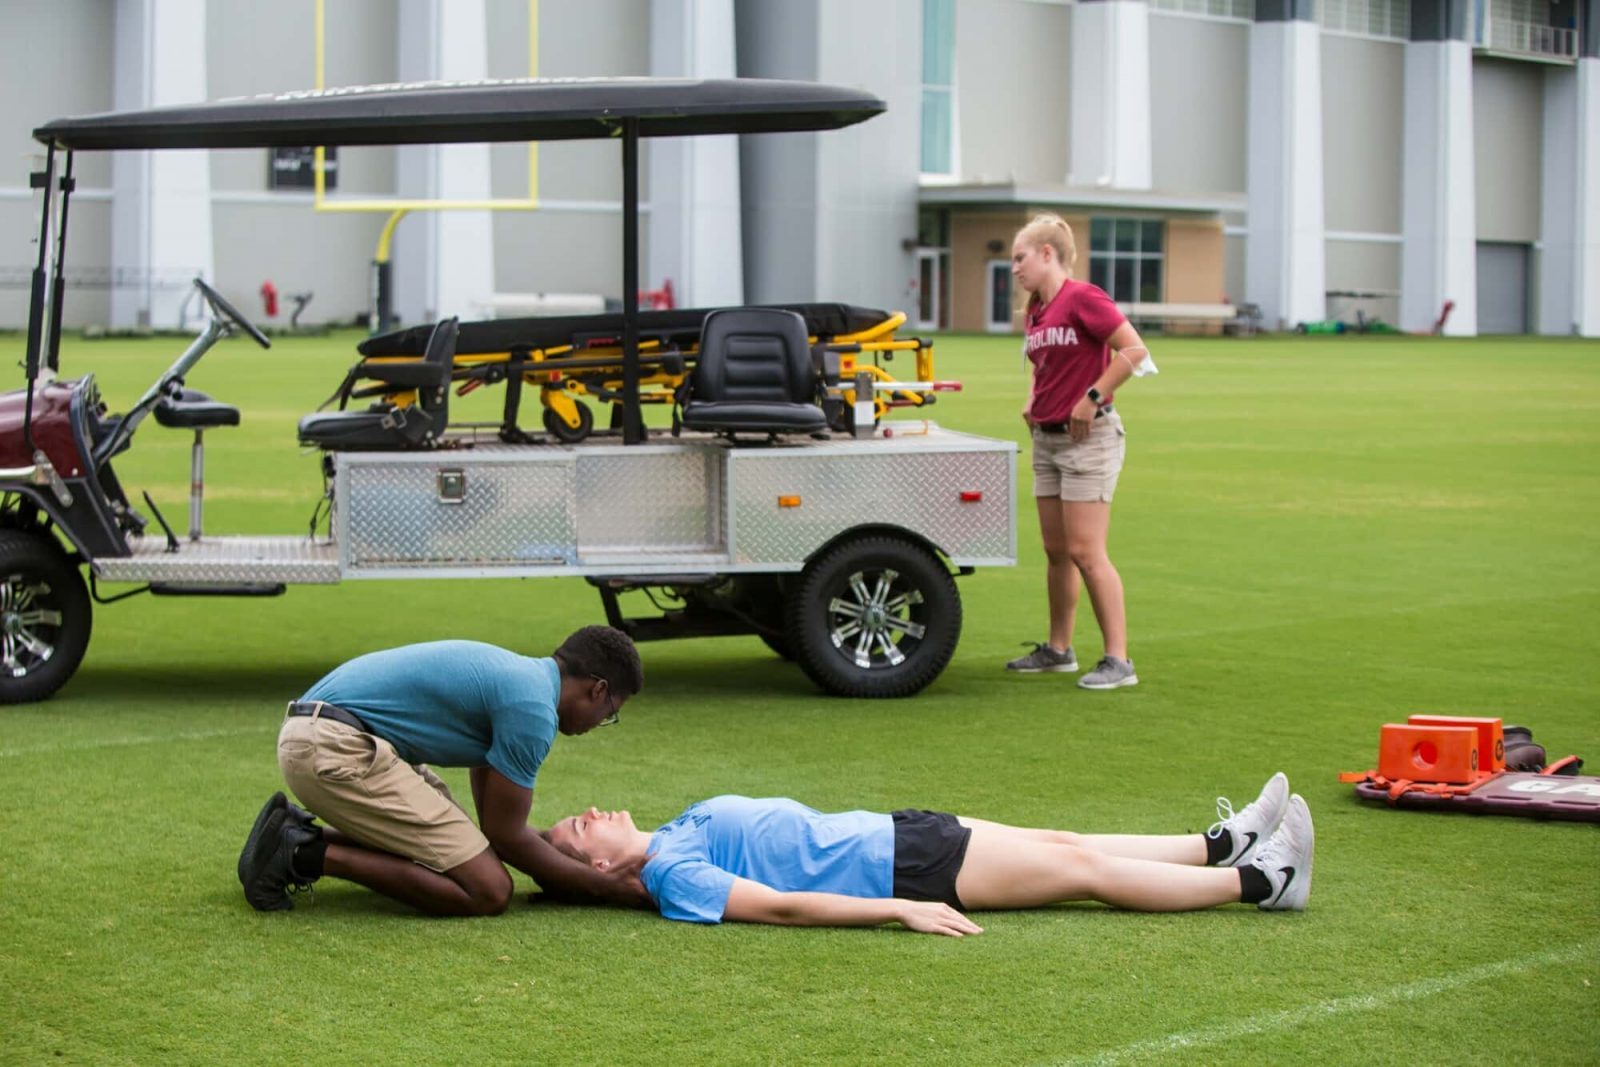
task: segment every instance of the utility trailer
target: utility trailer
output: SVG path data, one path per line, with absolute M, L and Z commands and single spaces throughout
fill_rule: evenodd
M 364 87 L 56 120 L 34 131 L 45 147 L 38 262 L 33 282 L 24 389 L 0 397 L 0 703 L 46 699 L 73 675 L 88 645 L 92 599 L 107 603 L 134 594 L 267 597 L 294 585 L 380 579 L 582 576 L 598 589 L 609 622 L 639 639 L 755 633 L 830 693 L 858 696 L 909 696 L 935 679 L 953 654 L 962 621 L 955 575 L 1015 561 L 1015 444 L 946 430 L 929 421 L 875 424 L 882 392 L 922 405 L 921 392 L 858 367 L 853 390 L 839 380 L 840 358 L 861 356 L 861 343 L 821 336 L 806 307 L 710 310 L 692 337 L 693 372 L 675 364 L 674 433 L 648 432 L 639 416 L 641 372 L 672 353 L 641 353 L 637 278 L 639 137 L 834 129 L 872 117 L 883 103 L 855 90 L 795 82 L 601 79 Z M 363 359 L 368 408 L 309 414 L 299 425 L 300 442 L 320 449 L 327 524 L 301 536 L 218 536 L 202 531 L 203 434 L 239 422 L 239 410 L 185 386 L 187 377 L 218 339 L 235 330 L 270 344 L 222 295 L 196 279 L 212 316 L 195 340 L 125 414 L 112 415 L 91 375 L 58 379 L 63 259 L 74 152 L 88 150 L 352 145 L 563 139 L 613 136 L 621 141 L 624 184 L 623 315 L 592 323 L 613 347 L 617 381 L 595 387 L 612 397 L 614 426 L 570 443 L 547 415 L 545 433 L 521 430 L 512 392 L 500 426 L 453 424 L 447 409 L 452 385 L 483 385 L 482 361 L 457 363 L 457 342 L 474 324 L 437 323 L 411 352 Z M 194 485 L 187 538 L 176 533 L 145 494 L 146 516 L 124 490 L 112 466 L 148 414 L 167 427 L 194 432 Z M 643 590 L 660 612 L 640 619 L 623 613 L 620 594 Z M 513 392 L 523 379 L 514 344 L 500 381 Z M 102 597 L 99 583 L 136 583 L 140 588 Z

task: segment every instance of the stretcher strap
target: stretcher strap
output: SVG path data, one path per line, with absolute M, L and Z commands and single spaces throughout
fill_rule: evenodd
M 1507 772 L 1501 771 L 1484 775 L 1473 782 L 1465 784 L 1421 783 L 1406 779 L 1390 780 L 1375 771 L 1362 772 L 1342 772 L 1339 776 L 1340 782 L 1357 783 L 1368 783 L 1386 790 L 1390 805 L 1396 803 L 1399 797 L 1406 793 L 1414 792 L 1446 797 L 1465 796 Z

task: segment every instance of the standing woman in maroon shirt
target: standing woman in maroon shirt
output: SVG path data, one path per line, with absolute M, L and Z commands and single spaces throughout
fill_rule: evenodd
M 1077 682 L 1088 689 L 1111 689 L 1138 684 L 1128 649 L 1123 583 L 1107 552 L 1110 507 L 1125 453 L 1125 431 L 1113 405 L 1114 393 L 1150 355 L 1139 335 L 1102 289 L 1069 276 L 1077 255 L 1073 232 L 1059 216 L 1047 213 L 1035 216 L 1015 235 L 1011 271 L 1020 288 L 1030 294 L 1026 311 L 1024 352 L 1033 369 L 1032 389 L 1022 415 L 1031 429 L 1034 488 L 1045 552 L 1050 623 L 1048 640 L 1006 666 L 1016 672 L 1077 671 L 1072 639 L 1081 574 L 1104 639 L 1104 658 Z

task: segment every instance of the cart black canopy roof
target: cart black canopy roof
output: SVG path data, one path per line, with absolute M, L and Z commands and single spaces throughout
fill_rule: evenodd
M 651 78 L 536 79 L 396 84 L 279 93 L 202 103 L 56 119 L 33 131 L 37 141 L 71 150 L 290 147 L 309 145 L 379 145 L 462 142 L 547 141 L 616 136 L 624 119 L 638 119 L 638 134 L 645 137 L 822 130 L 851 126 L 885 111 L 885 102 L 864 91 L 816 83 L 757 79 L 702 80 Z

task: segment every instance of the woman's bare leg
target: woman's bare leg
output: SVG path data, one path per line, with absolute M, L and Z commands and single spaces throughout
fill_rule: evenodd
M 1133 835 L 1083 834 L 1062 830 L 1023 828 L 962 816 L 958 820 L 964 825 L 973 828 L 983 827 L 986 833 L 1011 836 L 1017 840 L 1043 843 L 1071 845 L 1108 855 L 1192 866 L 1204 866 L 1207 861 L 1207 847 L 1203 834 L 1168 835 Z
M 1063 502 L 1067 551 L 1072 565 L 1081 573 L 1103 636 L 1106 655 L 1127 660 L 1127 631 L 1123 585 L 1119 573 L 1108 556 L 1107 543 L 1110 515 L 1109 502 Z
M 1056 497 L 1036 497 L 1043 545 L 1047 560 L 1047 599 L 1050 619 L 1049 644 L 1058 651 L 1066 651 L 1072 644 L 1076 609 L 1079 597 L 1080 579 L 1078 568 L 1073 564 L 1069 551 L 1064 503 Z
M 1068 901 L 1095 900 L 1117 907 L 1142 911 L 1173 911 L 1203 908 L 1241 900 L 1241 882 L 1239 869 L 1202 867 L 1114 855 L 1078 845 L 1031 839 L 1014 833 L 998 832 L 991 826 L 975 825 L 956 885 L 956 892 L 965 907 L 976 910 L 1030 908 Z

